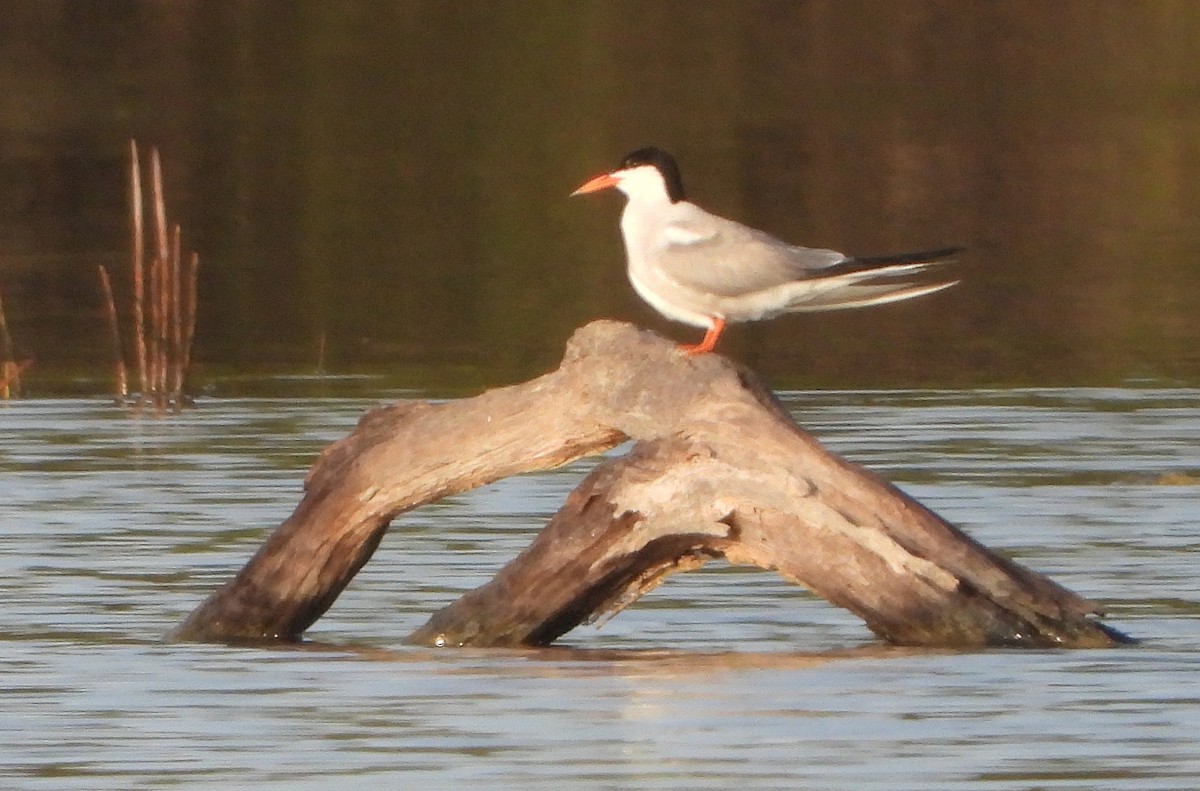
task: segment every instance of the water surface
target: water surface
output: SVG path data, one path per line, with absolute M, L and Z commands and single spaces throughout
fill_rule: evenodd
M 437 609 L 489 576 L 529 541 L 592 462 L 509 480 L 420 509 L 398 520 L 371 561 L 299 648 L 260 649 L 163 643 L 162 637 L 244 561 L 299 500 L 302 476 L 319 448 L 347 433 L 364 410 L 393 396 L 318 399 L 210 398 L 176 419 L 136 418 L 94 399 L 38 400 L 0 404 L 0 594 L 1 776 L 10 789 L 498 787 L 502 788 L 1191 789 L 1200 783 L 1200 695 L 1197 691 L 1200 591 L 1196 530 L 1200 469 L 1200 392 L 1193 390 L 1035 390 L 794 393 L 788 401 L 798 419 L 836 450 L 883 473 L 974 536 L 1108 606 L 1111 623 L 1143 640 L 1140 646 L 1098 651 L 920 651 L 881 647 L 857 620 L 765 572 L 716 566 L 677 577 L 600 628 L 582 626 L 546 651 L 436 650 L 404 646 L 402 639 Z

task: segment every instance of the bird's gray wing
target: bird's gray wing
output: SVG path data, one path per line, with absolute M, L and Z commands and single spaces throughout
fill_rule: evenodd
M 850 260 L 838 251 L 792 246 L 766 233 L 708 213 L 694 206 L 695 210 L 684 217 L 676 217 L 664 227 L 654 254 L 662 275 L 684 287 L 715 296 L 734 297 L 767 290 L 790 282 L 820 275 L 822 270 Z

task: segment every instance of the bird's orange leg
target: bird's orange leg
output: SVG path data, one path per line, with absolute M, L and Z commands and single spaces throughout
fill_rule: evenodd
M 688 354 L 692 355 L 712 352 L 727 322 L 721 317 L 715 315 L 712 319 L 712 323 L 700 343 L 692 345 L 681 344 L 680 348 Z

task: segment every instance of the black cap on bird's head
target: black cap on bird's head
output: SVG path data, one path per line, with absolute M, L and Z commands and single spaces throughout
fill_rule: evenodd
M 644 147 L 627 155 L 616 170 L 594 177 L 575 190 L 572 195 L 586 194 L 600 190 L 616 187 L 628 194 L 632 184 L 641 184 L 643 189 L 654 184 L 642 178 L 650 174 L 641 169 L 652 166 L 661 178 L 662 186 L 669 200 L 674 204 L 685 200 L 685 193 L 678 165 L 670 154 L 656 147 Z
M 685 192 L 679 168 L 673 156 L 660 148 L 650 146 L 633 151 L 623 159 L 620 169 L 622 170 L 649 165 L 658 169 L 662 176 L 670 199 L 673 203 L 685 200 Z

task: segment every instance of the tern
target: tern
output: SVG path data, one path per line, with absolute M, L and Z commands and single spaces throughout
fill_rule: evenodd
M 690 354 L 712 352 L 726 324 L 762 320 L 786 313 L 824 311 L 884 304 L 930 294 L 953 286 L 959 281 L 917 282 L 910 278 L 947 263 L 959 248 L 873 257 L 851 257 L 837 251 L 792 245 L 759 230 L 713 214 L 686 200 L 678 164 L 670 154 L 652 146 L 629 153 L 619 168 L 592 178 L 573 192 L 572 196 L 615 187 L 628 198 L 619 222 L 627 255 L 628 278 L 638 295 L 666 318 L 707 330 L 701 343 L 681 347 Z

